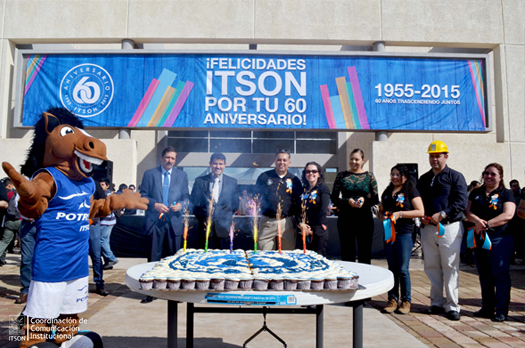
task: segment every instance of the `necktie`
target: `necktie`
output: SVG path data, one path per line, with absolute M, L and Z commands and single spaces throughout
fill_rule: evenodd
M 170 182 L 169 177 L 169 173 L 167 172 L 165 172 L 163 186 L 163 204 L 169 207 L 169 200 L 168 202 L 169 190 Z
M 215 178 L 214 181 L 213 186 L 213 190 L 212 192 L 214 201 L 217 202 L 218 202 L 219 196 L 219 178 Z

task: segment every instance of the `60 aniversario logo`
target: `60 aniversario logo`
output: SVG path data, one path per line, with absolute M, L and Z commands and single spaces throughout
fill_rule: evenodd
M 91 117 L 99 114 L 105 110 L 110 104 L 113 98 L 114 90 L 113 80 L 108 72 L 100 66 L 95 64 L 82 64 L 74 67 L 67 72 L 62 79 L 60 87 L 60 97 L 62 105 L 79 117 Z

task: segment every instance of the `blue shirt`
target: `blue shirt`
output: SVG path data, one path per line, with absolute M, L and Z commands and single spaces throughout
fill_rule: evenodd
M 32 263 L 32 279 L 43 282 L 62 282 L 82 278 L 89 275 L 88 261 L 89 245 L 89 222 L 90 200 L 95 190 L 95 182 L 90 178 L 85 178 L 79 181 L 71 180 L 53 166 L 37 171 L 34 175 L 44 170 L 50 173 L 55 181 L 57 190 L 55 195 L 49 202 L 48 207 L 44 213 L 35 223 L 37 231 L 35 248 Z

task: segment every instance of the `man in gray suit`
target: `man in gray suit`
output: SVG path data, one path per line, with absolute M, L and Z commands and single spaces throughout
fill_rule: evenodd
M 204 248 L 205 244 L 206 225 L 209 213 L 210 200 L 213 199 L 213 203 L 214 207 L 210 232 L 208 248 L 213 249 L 229 249 L 230 242 L 229 233 L 232 222 L 232 217 L 239 204 L 239 193 L 237 180 L 223 173 L 226 166 L 226 157 L 221 153 L 214 153 L 210 159 L 210 163 L 211 173 L 207 175 L 196 178 L 191 195 L 191 199 L 194 214 L 199 222 L 199 227 L 198 242 L 199 248 Z

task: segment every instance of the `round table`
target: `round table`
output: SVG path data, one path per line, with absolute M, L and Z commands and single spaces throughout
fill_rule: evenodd
M 223 291 L 145 290 L 140 289 L 139 279 L 142 274 L 155 266 L 155 262 L 138 265 L 130 268 L 126 274 L 126 285 L 134 291 L 157 298 L 168 300 L 168 347 L 173 348 L 177 346 L 177 302 L 187 302 L 187 347 L 193 347 L 193 321 L 194 313 L 229 313 L 316 314 L 317 342 L 316 347 L 323 347 L 323 304 L 348 303 L 353 309 L 353 347 L 362 347 L 363 341 L 363 306 L 364 300 L 384 293 L 390 290 L 394 284 L 393 274 L 387 269 L 365 264 L 338 261 L 344 268 L 359 274 L 359 290 L 307 291 Z M 194 303 L 232 305 L 236 308 L 204 306 L 194 307 Z M 315 308 L 305 308 L 299 306 L 315 306 Z M 294 308 L 281 308 L 290 305 Z

